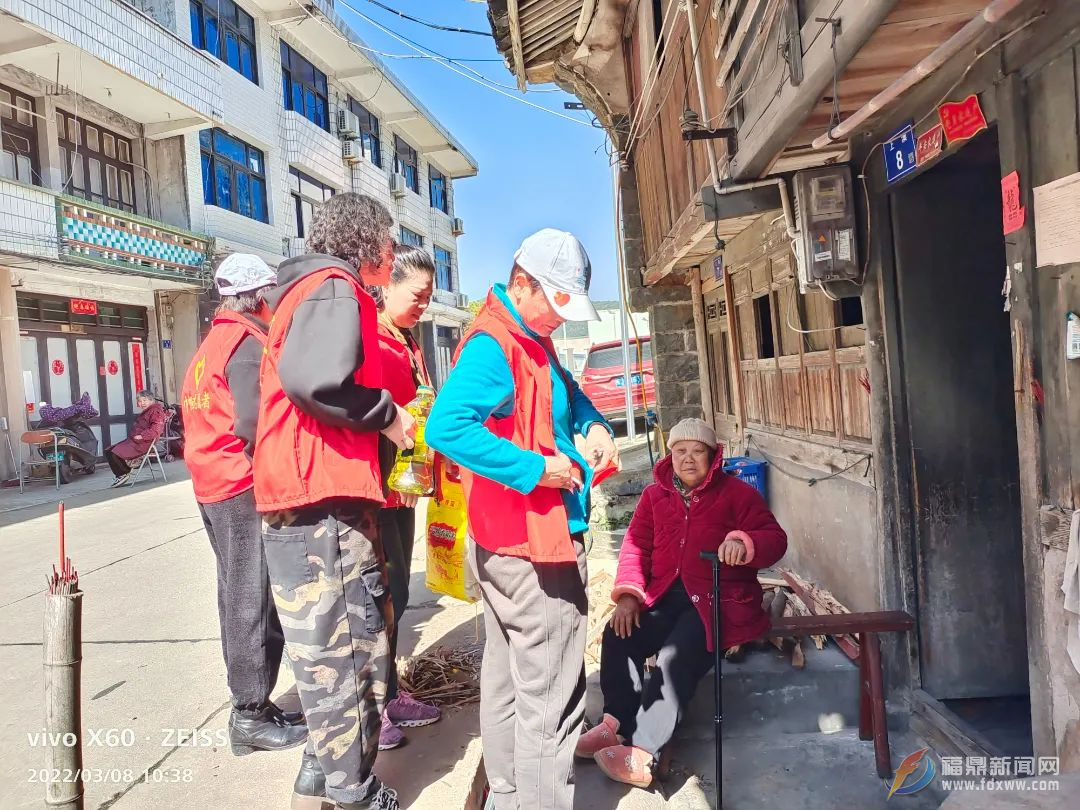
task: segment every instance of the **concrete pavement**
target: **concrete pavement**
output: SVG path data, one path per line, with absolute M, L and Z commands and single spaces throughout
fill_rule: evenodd
M 301 750 L 234 758 L 225 742 L 228 707 L 215 606 L 214 561 L 181 463 L 166 465 L 173 483 L 82 493 L 62 488 L 66 503 L 68 552 L 79 570 L 84 597 L 82 695 L 87 808 L 151 809 L 188 807 L 287 808 Z M 55 508 L 36 487 L 26 507 L 0 513 L 0 544 L 6 564 L 0 572 L 0 691 L 4 708 L 0 721 L 0 809 L 41 808 L 45 795 L 39 772 L 43 765 L 41 631 L 45 576 L 58 555 Z M 440 724 L 408 732 L 409 746 L 379 755 L 378 773 L 399 789 L 405 807 L 444 809 L 461 806 L 480 756 L 475 707 L 451 712 Z M 419 545 L 413 580 L 413 595 L 401 648 L 408 652 L 474 640 L 478 609 L 429 593 L 423 585 L 423 545 Z M 286 661 L 276 691 L 287 692 L 294 684 Z M 11 492 L 0 493 L 0 510 Z
M 66 486 L 68 552 L 79 568 L 84 596 L 82 695 L 87 808 L 130 810 L 193 807 L 270 810 L 287 807 L 301 751 L 234 757 L 227 746 L 228 703 L 215 606 L 215 566 L 182 464 L 166 465 L 171 483 L 141 483 L 133 489 L 107 490 L 110 477 L 100 474 Z M 58 555 L 54 492 L 39 486 L 25 495 L 0 490 L 0 546 L 5 560 L 0 580 L 0 810 L 42 807 L 45 792 L 38 775 L 43 766 L 41 629 L 45 576 Z M 725 808 L 743 810 L 796 806 L 812 810 L 845 806 L 858 810 L 886 807 L 887 790 L 873 774 L 873 747 L 850 734 L 783 734 L 764 726 L 725 740 Z M 403 807 L 425 810 L 461 809 L 481 757 L 476 706 L 449 712 L 440 724 L 410 731 L 406 748 L 380 754 L 376 771 L 399 792 Z M 672 778 L 648 791 L 613 784 L 590 762 L 577 768 L 577 806 L 594 810 L 707 810 L 714 807 L 712 708 L 707 681 L 675 743 Z M 413 561 L 412 596 L 401 644 L 402 655 L 474 641 L 483 630 L 479 608 L 433 594 L 424 587 L 424 544 L 418 541 Z M 589 718 L 598 718 L 602 707 L 596 663 L 589 664 Z M 282 705 L 294 705 L 293 680 L 286 662 L 277 689 Z M 914 742 L 897 733 L 892 741 L 898 757 L 917 749 Z M 614 572 L 614 560 L 590 559 L 590 573 Z M 906 807 L 937 807 L 931 797 L 904 797 Z M 788 698 L 776 698 L 775 711 L 787 712 Z

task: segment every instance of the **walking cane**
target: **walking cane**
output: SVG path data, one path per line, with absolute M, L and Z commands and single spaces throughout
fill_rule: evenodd
M 722 810 L 722 690 L 721 668 L 723 657 L 723 649 L 721 645 L 720 584 L 720 560 L 718 552 L 701 551 L 700 557 L 711 562 L 713 579 L 713 636 L 715 663 L 715 699 L 714 732 L 716 798 L 716 810 Z

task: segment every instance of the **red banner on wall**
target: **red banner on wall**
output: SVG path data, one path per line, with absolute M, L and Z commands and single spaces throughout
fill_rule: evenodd
M 70 299 L 70 312 L 74 314 L 93 315 L 97 315 L 98 311 L 97 302 L 92 300 L 78 299 Z
M 145 385 L 143 370 L 142 353 L 142 344 L 134 342 L 130 344 L 131 348 L 131 356 L 134 387 L 136 393 L 144 389 Z
M 988 127 L 988 125 L 977 95 L 973 94 L 962 102 L 954 103 L 947 103 L 940 106 L 939 113 L 946 138 L 951 143 L 968 139 Z

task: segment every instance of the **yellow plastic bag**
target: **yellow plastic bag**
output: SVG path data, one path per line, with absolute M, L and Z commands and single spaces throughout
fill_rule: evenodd
M 467 515 L 464 489 L 459 476 L 453 474 L 451 463 L 438 454 L 435 463 L 436 489 L 427 511 L 426 538 L 427 542 L 426 585 L 433 592 L 442 593 L 467 602 L 476 602 L 479 595 L 472 567 L 468 559 L 471 541 L 467 531 Z

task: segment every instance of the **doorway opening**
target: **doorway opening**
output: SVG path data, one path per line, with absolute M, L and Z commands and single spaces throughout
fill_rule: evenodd
M 1004 756 L 1030 756 L 1032 747 L 1028 674 L 1020 494 L 1010 319 L 1000 291 L 1006 261 L 1000 198 L 1000 168 L 995 131 L 984 132 L 952 156 L 891 193 L 896 276 L 899 355 L 907 424 L 896 427 L 901 473 L 910 476 L 912 502 L 899 505 L 909 512 L 916 586 L 920 689 L 950 721 Z

